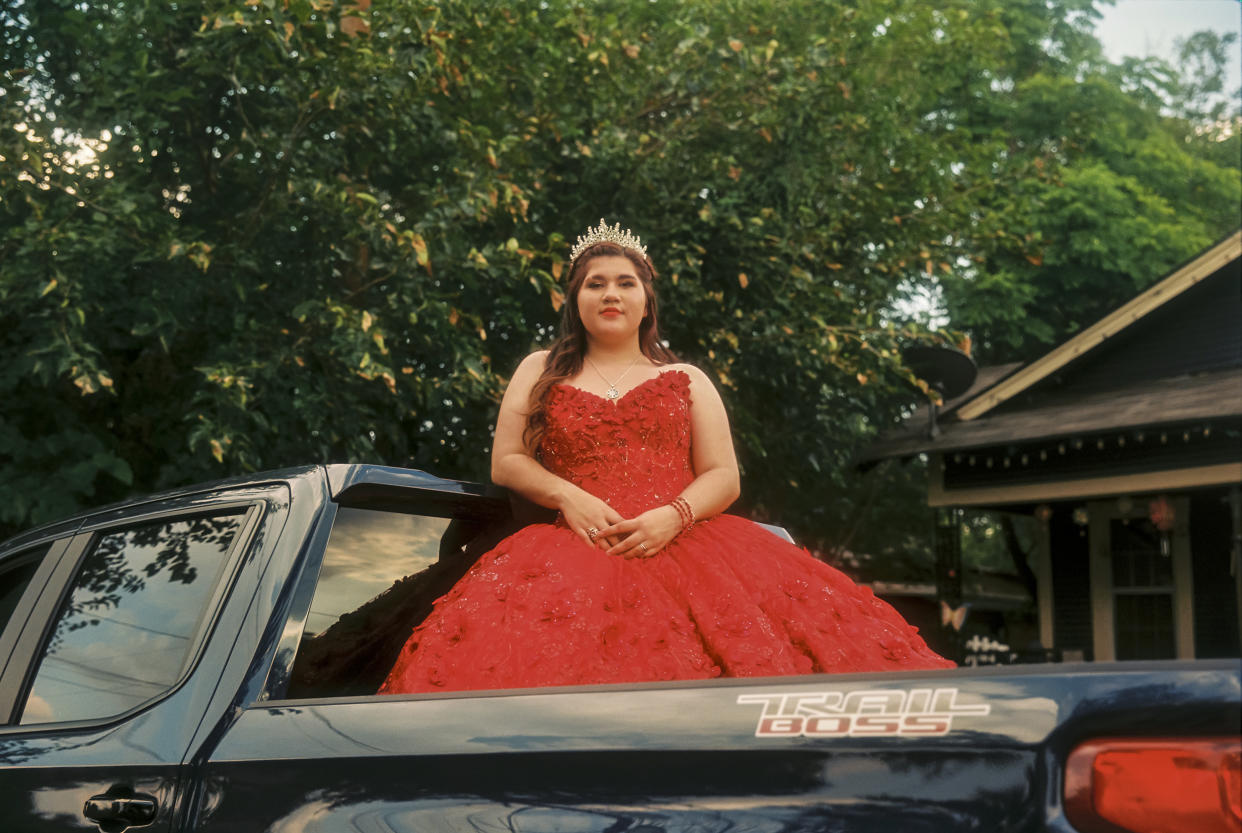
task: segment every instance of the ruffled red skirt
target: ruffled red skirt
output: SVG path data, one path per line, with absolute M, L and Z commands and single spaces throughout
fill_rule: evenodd
M 892 607 L 838 571 L 751 522 L 725 514 L 690 527 L 653 558 L 627 560 L 588 546 L 564 526 L 533 524 L 506 539 L 479 560 L 413 632 L 379 693 L 383 694 L 816 673 L 953 667 L 953 663 L 935 654 Z

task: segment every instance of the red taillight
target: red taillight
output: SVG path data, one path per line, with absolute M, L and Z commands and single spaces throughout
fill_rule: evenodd
M 1082 833 L 1242 833 L 1242 738 L 1208 738 L 1204 739 L 1101 739 L 1082 744 L 1071 753 L 1066 763 L 1065 806 L 1067 820 Z

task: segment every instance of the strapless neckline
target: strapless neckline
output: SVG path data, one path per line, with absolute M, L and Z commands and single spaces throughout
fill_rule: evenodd
M 682 369 L 665 369 L 653 378 L 645 379 L 614 401 L 573 385 L 558 384 L 547 401 L 547 427 L 541 442 L 541 461 L 549 471 L 600 498 L 627 518 L 672 499 L 694 478 L 691 461 L 690 376 Z
M 688 374 L 681 370 L 674 368 L 661 371 L 651 378 L 644 380 L 622 394 L 616 400 L 611 400 L 606 397 L 568 383 L 559 383 L 555 386 L 579 393 L 591 399 L 606 403 L 611 403 L 615 406 L 620 404 L 633 394 L 638 391 L 670 374 L 683 374 L 688 379 Z

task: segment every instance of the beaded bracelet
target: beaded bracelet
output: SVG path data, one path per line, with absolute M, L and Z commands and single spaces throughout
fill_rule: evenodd
M 679 516 L 681 529 L 685 529 L 687 525 L 687 519 L 684 508 L 679 499 L 677 499 L 669 503 L 668 505 L 674 508 L 677 512 Z
M 678 513 L 682 521 L 682 529 L 688 528 L 694 524 L 696 520 L 693 510 L 689 503 L 684 497 L 678 496 L 670 504 Z

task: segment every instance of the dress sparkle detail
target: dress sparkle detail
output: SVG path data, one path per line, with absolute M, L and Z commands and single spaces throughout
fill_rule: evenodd
M 531 525 L 510 536 L 481 558 L 413 632 L 380 690 L 382 694 L 834 672 L 954 667 L 933 652 L 892 607 L 835 569 L 741 517 L 720 515 L 686 529 L 654 557 L 626 560 L 587 545 L 562 523 Z M 668 369 L 613 401 L 565 384 L 554 388 L 549 398 L 547 428 L 541 448 L 544 466 L 598 496 L 627 518 L 669 502 L 692 480 L 689 377 L 682 371 Z

